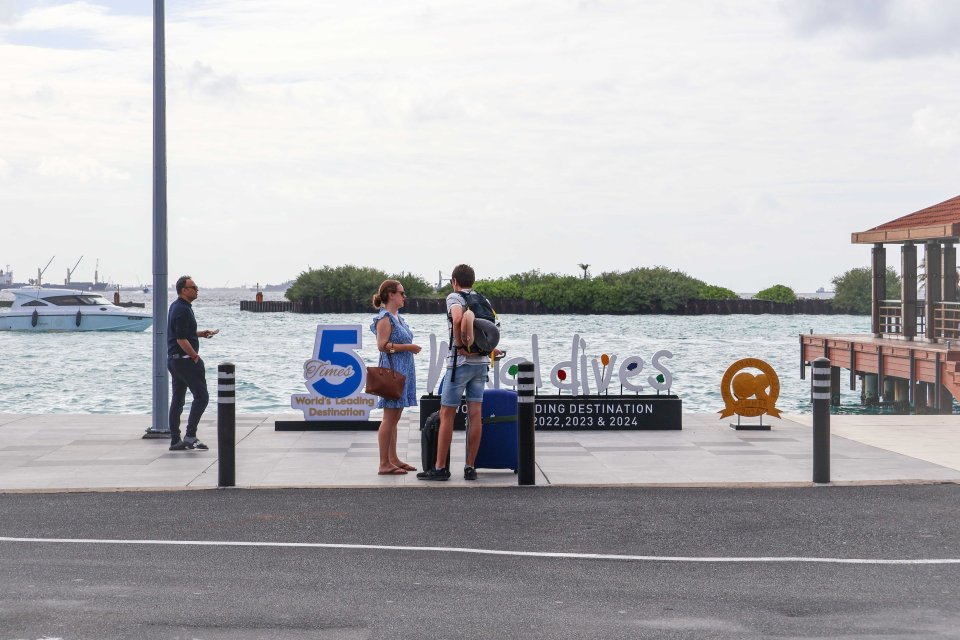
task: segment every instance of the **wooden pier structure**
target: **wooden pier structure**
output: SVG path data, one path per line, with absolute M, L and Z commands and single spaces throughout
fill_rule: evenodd
M 830 335 L 800 334 L 801 378 L 805 377 L 805 367 L 818 357 L 827 357 L 831 364 L 832 404 L 839 405 L 843 368 L 849 371 L 849 389 L 855 390 L 859 379 L 862 391 L 861 398 L 866 402 L 894 402 L 921 412 L 925 410 L 948 414 L 952 412 L 952 397 L 960 397 L 960 351 L 951 345 L 926 343 L 899 339 L 858 335 Z
M 839 403 L 840 369 L 848 369 L 851 389 L 855 389 L 858 376 L 863 382 L 862 398 L 868 402 L 874 399 L 906 405 L 915 410 L 932 409 L 941 413 L 952 413 L 952 397 L 960 397 L 960 303 L 958 299 L 958 281 L 956 244 L 960 239 L 960 195 L 944 202 L 898 218 L 866 231 L 852 233 L 853 244 L 872 244 L 871 335 L 800 335 L 802 375 L 806 365 L 821 356 L 831 360 L 834 405 Z M 902 285 L 900 300 L 886 300 L 886 244 L 900 244 Z M 918 272 L 917 249 L 920 244 L 924 249 L 924 299 L 918 299 Z

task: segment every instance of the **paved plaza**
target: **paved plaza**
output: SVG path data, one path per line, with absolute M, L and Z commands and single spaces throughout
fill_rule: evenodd
M 714 415 L 686 414 L 681 431 L 549 431 L 536 433 L 537 485 L 544 486 L 770 486 L 809 485 L 812 481 L 811 415 L 792 415 L 773 421 L 771 431 L 736 431 Z M 0 415 L 0 491 L 115 489 L 175 489 L 216 487 L 218 475 L 215 410 L 200 425 L 199 435 L 211 450 L 170 452 L 166 440 L 143 439 L 149 415 Z M 508 470 L 480 470 L 478 482 L 465 482 L 459 472 L 464 454 L 464 432 L 454 434 L 452 480 L 446 484 L 418 481 L 413 473 L 402 476 L 378 476 L 376 431 L 330 431 L 276 432 L 273 421 L 293 419 L 289 414 L 237 416 L 236 485 L 242 487 L 288 487 L 503 486 L 516 484 L 516 475 Z M 954 416 L 832 416 L 831 479 L 835 484 L 874 484 L 960 481 L 960 419 Z M 421 468 L 419 415 L 410 411 L 401 421 L 398 442 L 401 457 Z

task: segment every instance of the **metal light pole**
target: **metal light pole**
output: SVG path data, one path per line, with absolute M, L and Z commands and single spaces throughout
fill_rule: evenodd
M 165 69 L 164 0 L 154 0 L 153 131 L 153 331 L 152 422 L 144 437 L 149 438 L 169 437 L 168 402 L 168 381 L 166 345 L 167 297 L 168 266 L 167 261 L 166 147 L 165 106 Z

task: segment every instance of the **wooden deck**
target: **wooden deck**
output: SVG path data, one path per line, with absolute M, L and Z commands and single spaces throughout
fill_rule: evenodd
M 851 388 L 855 388 L 856 376 L 867 374 L 877 375 L 879 388 L 882 394 L 885 379 L 893 378 L 907 385 L 912 379 L 914 386 L 909 393 L 911 405 L 917 406 L 917 383 L 925 383 L 960 398 L 960 340 L 954 349 L 942 343 L 929 343 L 922 339 L 911 341 L 894 337 L 877 338 L 867 334 L 834 335 L 800 334 L 802 378 L 804 367 L 818 357 L 828 357 L 832 367 L 849 370 Z M 951 405 L 947 396 L 944 404 Z M 944 406 L 938 400 L 935 405 Z

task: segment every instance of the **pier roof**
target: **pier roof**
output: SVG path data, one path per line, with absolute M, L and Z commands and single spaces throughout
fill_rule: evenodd
M 912 241 L 937 240 L 960 237 L 960 195 L 943 202 L 900 217 L 866 231 L 852 233 L 852 243 L 858 244 L 889 243 L 900 243 Z

